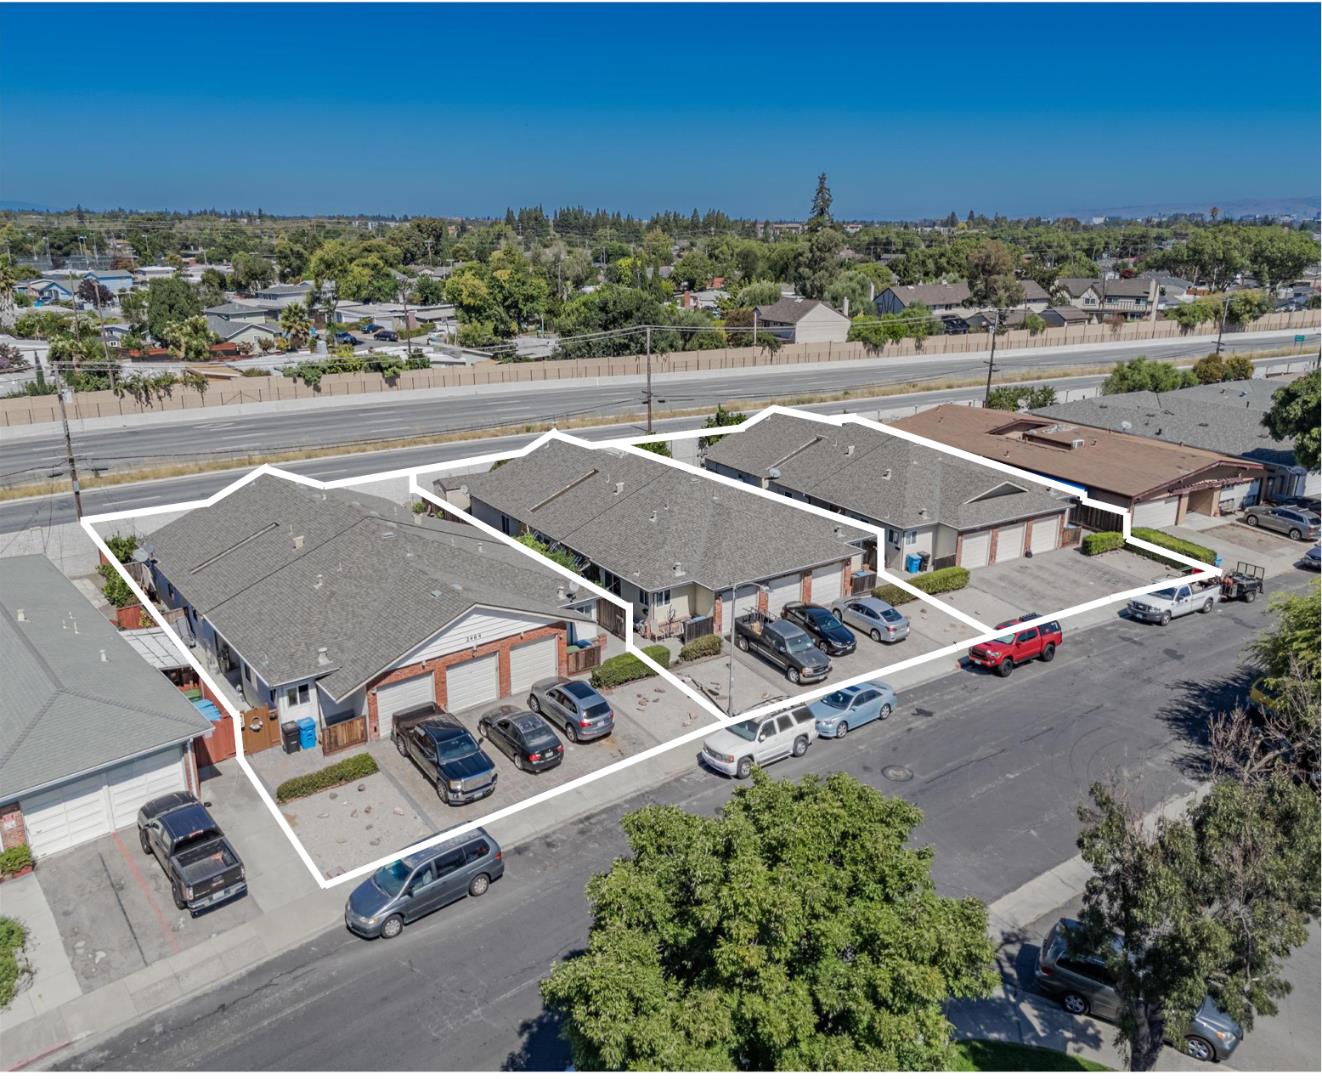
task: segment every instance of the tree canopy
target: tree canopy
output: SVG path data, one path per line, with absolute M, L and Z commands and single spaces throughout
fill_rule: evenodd
M 1144 356 L 1139 356 L 1115 366 L 1102 385 L 1100 393 L 1104 395 L 1141 391 L 1165 392 L 1198 384 L 1198 379 L 1193 372 L 1181 370 L 1171 363 L 1151 360 Z
M 1318 470 L 1320 453 L 1319 424 L 1320 395 L 1319 390 L 1319 372 L 1316 370 L 1274 391 L 1272 408 L 1264 415 L 1264 422 L 1274 439 L 1293 441 L 1296 463 L 1312 472 Z

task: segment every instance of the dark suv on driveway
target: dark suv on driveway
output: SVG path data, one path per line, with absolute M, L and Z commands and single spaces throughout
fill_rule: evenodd
M 856 636 L 828 608 L 814 604 L 792 603 L 782 607 L 782 618 L 806 630 L 821 650 L 831 656 L 847 655 L 855 650 L 857 645 Z
M 497 779 L 496 765 L 457 718 L 433 704 L 426 704 L 395 714 L 393 721 L 393 740 L 400 753 L 413 761 L 434 786 L 439 797 L 449 805 L 465 805 L 494 793 Z

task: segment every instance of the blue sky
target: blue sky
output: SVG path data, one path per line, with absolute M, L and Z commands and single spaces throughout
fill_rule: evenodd
M 1316 4 L 848 5 L 34 5 L 0 6 L 0 200 L 63 206 L 263 208 L 268 211 L 493 214 L 523 204 L 603 206 L 642 215 L 663 208 L 717 207 L 740 216 L 805 216 L 817 172 L 828 171 L 839 217 L 908 217 L 966 211 L 1045 214 L 1156 203 L 1224 204 L 1237 199 L 1316 195 L 1319 187 L 1319 8 Z

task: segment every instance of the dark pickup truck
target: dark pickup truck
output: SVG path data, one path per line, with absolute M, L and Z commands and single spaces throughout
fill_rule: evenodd
M 155 857 L 169 879 L 174 903 L 179 910 L 188 909 L 194 916 L 202 911 L 248 893 L 243 863 L 207 809 L 190 792 L 176 792 L 150 801 L 139 810 L 137 821 L 142 851 Z
M 741 651 L 754 652 L 783 670 L 791 683 L 813 683 L 826 679 L 831 669 L 831 661 L 817 646 L 808 632 L 788 620 L 771 618 L 760 612 L 752 612 L 735 618 L 735 643 Z
M 393 716 L 393 740 L 400 753 L 413 761 L 434 786 L 439 797 L 449 805 L 464 805 L 493 794 L 496 788 L 497 774 L 495 764 L 467 729 L 456 717 L 433 704 L 426 704 L 397 713 Z

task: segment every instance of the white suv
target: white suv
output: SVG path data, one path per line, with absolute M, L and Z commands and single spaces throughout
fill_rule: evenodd
M 744 720 L 707 737 L 701 751 L 702 760 L 713 769 L 723 774 L 741 779 L 747 778 L 755 764 L 762 766 L 789 756 L 801 757 L 816 738 L 816 726 L 812 710 L 805 705 L 757 719 Z

